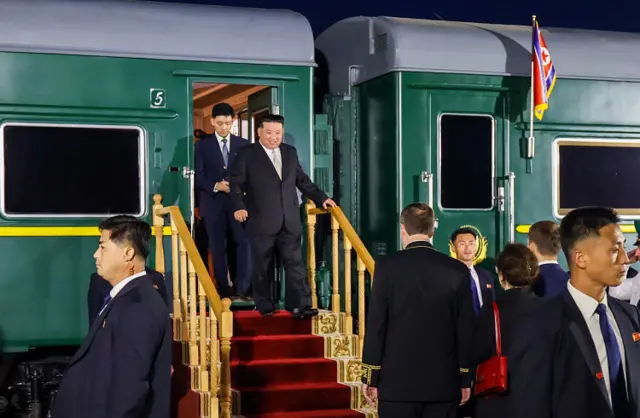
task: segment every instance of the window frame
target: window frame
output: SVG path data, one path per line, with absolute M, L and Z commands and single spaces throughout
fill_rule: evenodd
M 438 115 L 437 124 L 437 174 L 438 178 L 437 185 L 437 203 L 440 211 L 457 212 L 467 211 L 488 212 L 495 210 L 496 206 L 496 118 L 492 115 L 488 113 L 475 113 L 453 112 L 443 112 Z M 458 116 L 481 117 L 490 119 L 491 123 L 491 206 L 486 208 L 447 208 L 443 206 L 442 201 L 442 124 L 442 118 L 445 116 Z
M 553 216 L 557 219 L 561 219 L 574 208 L 560 208 L 560 146 L 602 146 L 628 148 L 631 147 L 636 148 L 640 148 L 640 139 L 620 138 L 609 138 L 595 137 L 597 138 L 571 137 L 561 136 L 553 139 L 551 149 L 552 165 L 551 181 L 552 185 L 552 204 Z M 614 208 L 618 214 L 621 220 L 635 220 L 640 219 L 640 209 L 622 209 Z
M 146 216 L 148 212 L 148 204 L 147 199 L 148 189 L 147 185 L 148 173 L 148 157 L 147 134 L 145 129 L 138 125 L 75 123 L 35 122 L 4 121 L 0 125 L 0 216 L 6 219 L 28 219 L 32 220 L 43 219 L 51 220 L 88 219 L 103 219 L 117 214 L 115 213 L 91 214 L 76 213 L 60 214 L 43 213 L 25 214 L 10 214 L 6 212 L 5 179 L 6 181 L 5 164 L 5 128 L 16 126 L 62 128 L 77 128 L 134 130 L 138 131 L 138 138 L 139 192 L 139 197 L 140 211 L 137 213 L 125 213 L 138 218 Z

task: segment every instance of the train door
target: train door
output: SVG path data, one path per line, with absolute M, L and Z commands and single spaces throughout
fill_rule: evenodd
M 257 131 L 261 121 L 267 114 L 279 114 L 278 96 L 277 88 L 273 87 L 270 87 L 253 94 L 248 97 L 248 102 L 247 111 L 250 128 L 251 138 L 246 138 L 254 142 L 258 141 L 258 136 Z
M 431 111 L 430 116 L 430 169 L 422 173 L 422 180 L 428 188 L 429 200 L 435 211 L 437 222 L 434 244 L 436 248 L 455 257 L 455 253 L 449 238 L 456 229 L 467 226 L 477 233 L 477 249 L 474 262 L 494 271 L 493 262 L 496 254 L 504 245 L 505 180 L 504 175 L 504 133 L 503 118 L 495 116 L 496 109 L 504 109 L 504 106 L 497 106 L 497 102 L 505 99 L 497 92 L 471 91 L 439 91 L 430 94 Z

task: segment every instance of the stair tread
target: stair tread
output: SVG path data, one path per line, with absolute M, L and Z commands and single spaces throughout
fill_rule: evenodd
M 324 364 L 335 364 L 334 360 L 321 357 L 311 357 L 307 358 L 280 358 L 259 360 L 239 361 L 232 361 L 231 364 L 232 367 L 237 366 L 243 366 L 247 367 L 255 366 L 274 365 L 283 364 L 281 365 L 290 364 L 300 364 L 300 365 L 317 363 Z
M 343 417 L 355 417 L 359 416 L 362 417 L 364 414 L 351 409 L 328 409 L 324 410 L 315 410 L 311 411 L 307 410 L 298 411 L 276 412 L 251 414 L 246 417 L 248 418 L 308 418 Z
M 332 382 L 310 383 L 306 382 L 304 383 L 280 384 L 264 386 L 256 386 L 234 387 L 234 389 L 240 391 L 241 393 L 248 392 L 269 392 L 286 391 L 309 390 L 318 390 L 341 389 L 349 387 L 347 385 L 336 382 Z
M 244 336 L 237 336 L 232 337 L 232 341 L 240 342 L 259 341 L 289 340 L 311 339 L 315 339 L 322 338 L 322 336 L 311 334 L 274 334 L 270 335 L 266 335 Z

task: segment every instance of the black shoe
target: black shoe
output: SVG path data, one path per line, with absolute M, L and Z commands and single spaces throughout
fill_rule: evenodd
M 259 311 L 262 317 L 268 317 L 273 316 L 274 312 L 275 311 Z
M 296 318 L 314 317 L 314 316 L 318 315 L 318 310 L 310 307 L 306 307 L 301 309 L 297 308 L 293 309 L 292 312 L 293 317 Z

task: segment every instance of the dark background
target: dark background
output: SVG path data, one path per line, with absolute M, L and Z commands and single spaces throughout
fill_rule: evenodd
M 638 20 L 640 13 L 640 2 L 636 0 L 615 0 L 603 2 L 572 0 L 555 0 L 551 1 L 537 0 L 518 2 L 506 0 L 444 0 L 440 1 L 424 0 L 327 0 L 315 1 L 293 0 L 273 0 L 269 1 L 249 0 L 159 0 L 165 2 L 223 5 L 229 6 L 288 9 L 304 14 L 310 22 L 316 36 L 333 23 L 344 18 L 361 15 L 366 16 L 387 16 L 426 19 L 435 19 L 504 24 L 531 25 L 531 15 L 536 14 L 540 28 L 560 27 L 633 32 L 640 31 Z M 593 58 L 598 59 L 596 50 Z

